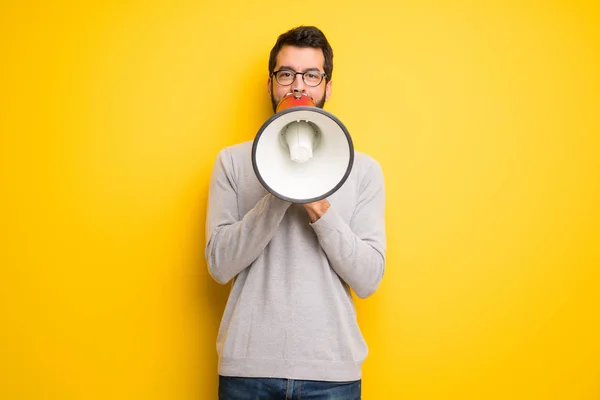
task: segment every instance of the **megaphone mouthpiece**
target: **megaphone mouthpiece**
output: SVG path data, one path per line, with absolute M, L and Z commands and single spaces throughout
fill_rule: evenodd
M 309 160 L 313 157 L 313 151 L 316 133 L 308 122 L 298 120 L 297 122 L 293 122 L 287 125 L 285 129 L 285 142 L 287 143 L 290 153 L 291 160 L 299 163 L 303 163 Z

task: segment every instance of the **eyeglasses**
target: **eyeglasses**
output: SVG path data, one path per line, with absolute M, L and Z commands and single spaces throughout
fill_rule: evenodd
M 281 70 L 275 71 L 270 75 L 275 77 L 278 83 L 283 86 L 288 86 L 292 84 L 295 80 L 297 75 L 302 75 L 302 78 L 305 84 L 312 87 L 318 86 L 326 75 L 325 73 L 319 71 L 315 71 L 297 72 L 290 70 L 283 69 Z

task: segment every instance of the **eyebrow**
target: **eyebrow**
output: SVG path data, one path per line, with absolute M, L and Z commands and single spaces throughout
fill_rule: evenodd
M 293 68 L 289 66 L 283 65 L 279 67 L 279 70 L 283 69 L 292 71 L 297 72 L 294 68 Z M 313 67 L 311 68 L 307 68 L 304 72 L 312 71 L 323 72 L 318 69 L 318 68 Z

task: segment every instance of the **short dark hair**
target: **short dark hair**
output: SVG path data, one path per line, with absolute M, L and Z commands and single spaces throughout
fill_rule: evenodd
M 321 48 L 324 56 L 324 71 L 326 75 L 326 80 L 330 81 L 332 77 L 333 67 L 333 51 L 323 32 L 319 29 L 313 26 L 299 26 L 288 31 L 280 35 L 270 53 L 269 64 L 269 74 L 273 74 L 276 64 L 276 59 L 279 52 L 284 45 L 289 45 L 299 47 Z

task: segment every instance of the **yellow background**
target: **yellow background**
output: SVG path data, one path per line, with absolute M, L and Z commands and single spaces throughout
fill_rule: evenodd
M 204 224 L 209 175 L 219 149 L 252 138 L 271 112 L 266 87 L 268 54 L 278 34 L 298 24 L 314 24 L 324 29 L 334 48 L 333 96 L 326 107 L 347 125 L 358 149 L 377 158 L 383 167 L 387 188 L 388 264 L 381 288 L 373 297 L 357 303 L 359 318 L 371 352 L 364 366 L 364 398 L 421 400 L 514 399 L 600 400 L 600 120 L 600 17 L 594 2 L 355 1 L 146 1 L 44 2 L 3 0 L 0 4 L 0 200 L 2 235 L 0 243 L 0 399 L 216 399 L 216 335 L 228 288 L 210 280 L 204 259 Z

